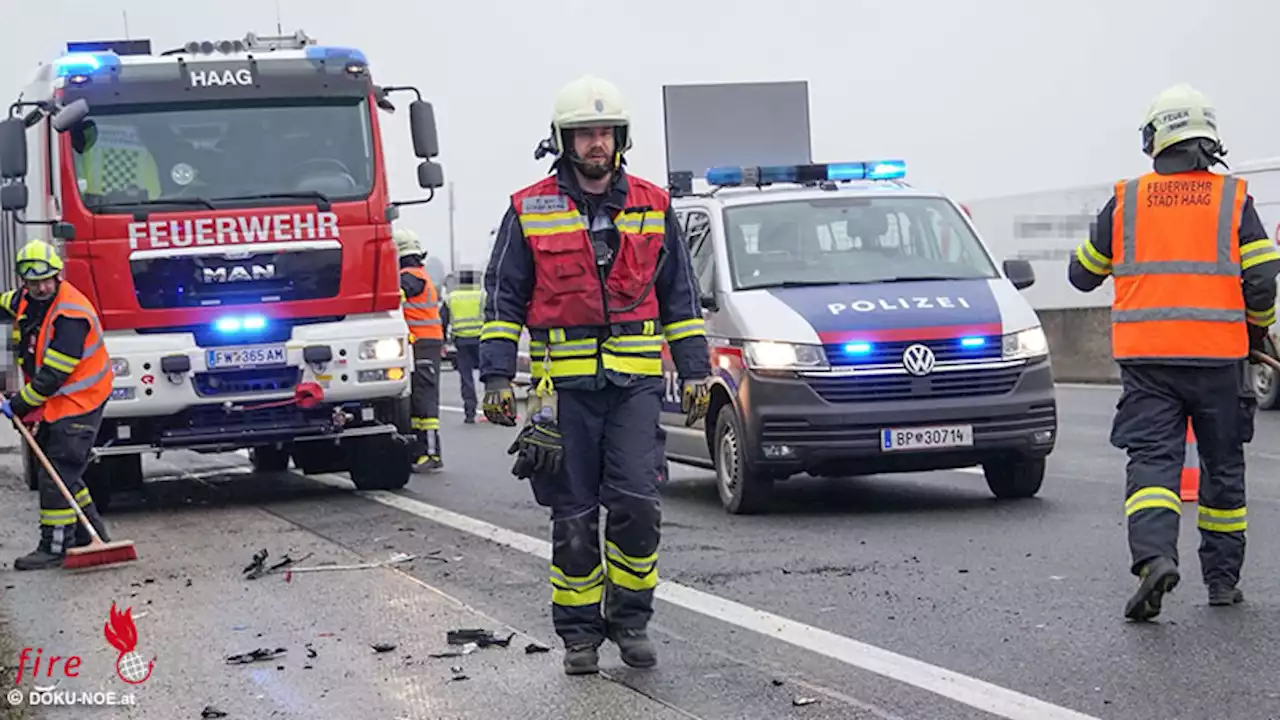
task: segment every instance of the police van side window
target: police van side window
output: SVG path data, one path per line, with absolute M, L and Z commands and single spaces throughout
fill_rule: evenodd
M 684 224 L 686 238 L 689 244 L 694 273 L 703 294 L 711 292 L 714 274 L 714 254 L 711 239 L 711 224 L 710 217 L 705 211 L 693 210 L 687 214 Z

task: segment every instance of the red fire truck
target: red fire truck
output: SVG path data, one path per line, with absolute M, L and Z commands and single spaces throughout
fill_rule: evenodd
M 177 449 L 213 453 L 247 449 L 257 471 L 280 472 L 292 463 L 303 473 L 348 472 L 359 489 L 400 488 L 410 476 L 408 402 L 412 349 L 400 308 L 397 254 L 389 237 L 401 205 L 428 202 L 443 182 L 433 108 L 415 88 L 375 86 L 365 54 L 358 49 L 320 45 L 300 31 L 290 36 L 195 42 L 153 55 L 149 40 L 70 43 L 64 56 L 41 66 L 0 127 L 0 286 L 13 287 L 13 253 L 31 237 L 54 241 L 65 262 L 65 277 L 92 299 L 100 314 L 116 377 L 88 479 L 100 505 L 115 491 L 142 485 L 142 455 Z M 425 199 L 391 201 L 378 111 L 395 112 L 389 96 L 401 90 L 417 95 L 409 105 L 410 129 Z

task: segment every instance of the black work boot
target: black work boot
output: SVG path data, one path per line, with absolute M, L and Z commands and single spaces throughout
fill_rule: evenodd
M 1140 583 L 1138 589 L 1125 605 L 1125 617 L 1137 621 L 1148 621 L 1159 615 L 1162 609 L 1162 602 L 1164 594 L 1171 592 L 1180 581 L 1180 574 L 1176 565 L 1169 557 L 1159 557 L 1145 564 L 1141 569 L 1139 575 Z
M 1223 585 L 1211 585 L 1208 589 L 1209 606 L 1228 606 L 1240 603 L 1244 601 L 1244 597 L 1243 593 L 1239 588 Z
M 111 542 L 103 521 L 95 506 L 91 504 L 83 510 L 86 516 L 103 542 Z M 91 535 L 81 522 L 77 522 L 75 533 L 74 544 L 75 547 L 83 547 L 89 545 L 91 541 Z
M 563 664 L 565 675 L 584 675 L 595 674 L 599 672 L 598 659 L 598 643 L 588 642 L 581 642 L 566 646 Z
M 28 554 L 14 560 L 13 566 L 16 571 L 39 570 L 60 567 L 64 561 L 65 555 L 52 553 L 47 543 L 41 542 L 35 550 Z
M 610 639 L 619 647 L 621 658 L 625 664 L 633 668 L 647 669 L 654 667 L 657 663 L 656 650 L 644 629 L 620 629 L 611 629 L 609 635 Z
M 464 420 L 464 424 L 475 424 L 476 420 L 474 412 L 470 412 L 465 415 Z

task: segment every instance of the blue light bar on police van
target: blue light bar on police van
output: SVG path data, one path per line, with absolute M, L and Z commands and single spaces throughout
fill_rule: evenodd
M 103 71 L 107 71 L 120 66 L 120 57 L 114 52 L 107 51 L 105 52 L 79 53 L 71 53 L 54 60 L 53 65 L 55 76 L 60 77 L 89 76 Z
M 839 182 L 858 180 L 884 180 L 899 179 L 905 176 L 905 160 L 883 160 L 879 161 L 796 165 L 745 167 L 722 166 L 709 169 L 705 176 L 708 183 L 715 186 L 759 186 L 777 183 L 804 183 L 830 181 Z
M 231 334 L 247 331 L 252 332 L 264 329 L 267 323 L 265 317 L 258 315 L 249 315 L 247 316 L 225 316 L 217 319 L 214 324 L 215 329 L 222 333 Z

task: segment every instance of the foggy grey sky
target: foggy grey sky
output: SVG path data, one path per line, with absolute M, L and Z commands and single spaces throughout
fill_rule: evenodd
M 629 157 L 631 171 L 664 183 L 661 86 L 670 83 L 808 80 L 815 160 L 904 158 L 911 183 L 945 191 L 962 199 L 1113 180 L 1146 170 L 1136 128 L 1151 97 L 1166 85 L 1185 80 L 1205 91 L 1216 104 L 1230 163 L 1280 155 L 1275 128 L 1280 102 L 1270 80 L 1280 3 L 1252 0 L 1135 2 L 994 0 L 738 0 L 651 0 L 641 3 L 570 0 L 546 4 L 512 0 L 429 2 L 279 0 L 285 33 L 301 28 L 324 44 L 361 47 L 369 57 L 375 82 L 417 85 L 436 106 L 446 178 L 457 184 L 456 231 L 461 262 L 484 264 L 490 229 L 498 224 L 510 192 L 544 175 L 548 164 L 532 160 L 532 150 L 547 131 L 554 95 L 564 83 L 587 71 L 617 82 L 632 107 L 635 145 Z M 194 40 L 240 39 L 248 31 L 274 35 L 277 14 L 273 0 L 70 2 L 66 0 L 0 0 L 0 94 L 12 101 L 40 63 L 55 59 L 66 41 L 123 37 L 125 9 L 132 37 L 149 37 L 158 51 Z M 395 198 L 418 197 L 405 112 L 381 116 Z M 417 230 L 431 254 L 447 259 L 447 205 L 443 191 L 429 205 L 405 208 L 401 222 Z

